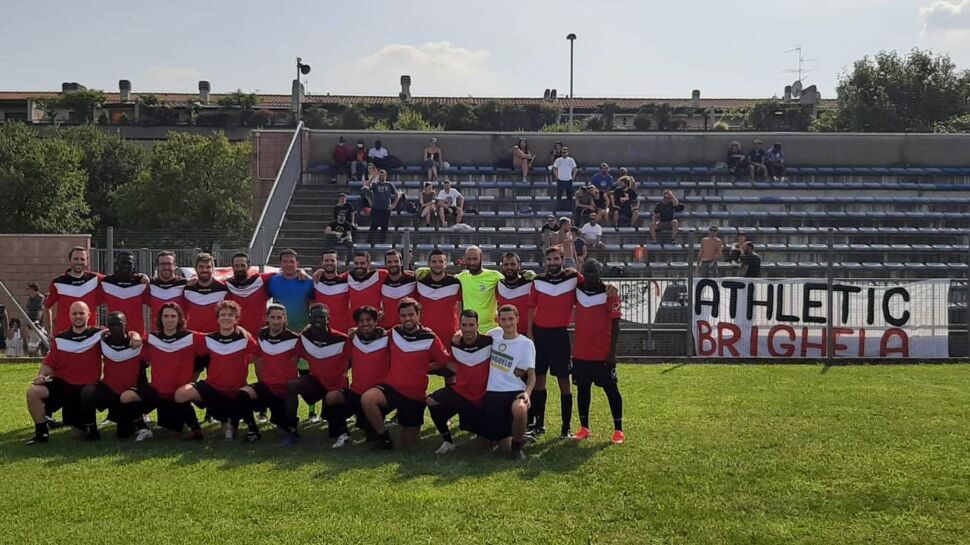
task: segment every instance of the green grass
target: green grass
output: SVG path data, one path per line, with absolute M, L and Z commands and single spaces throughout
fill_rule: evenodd
M 159 543 L 435 543 L 656 543 L 701 544 L 819 543 L 954 544 L 970 542 L 970 366 L 872 366 L 824 368 L 815 366 L 622 366 L 619 371 L 626 407 L 627 445 L 608 445 L 609 420 L 605 397 L 593 391 L 593 439 L 583 444 L 565 444 L 549 437 L 528 449 L 530 460 L 517 466 L 494 454 L 474 452 L 468 444 L 444 459 L 431 453 L 439 444 L 428 421 L 421 445 L 413 452 L 373 453 L 360 446 L 332 452 L 322 429 L 307 430 L 304 442 L 291 450 L 278 447 L 271 432 L 260 445 L 225 444 L 213 434 L 204 444 L 181 444 L 157 435 L 153 443 L 137 445 L 108 438 L 96 444 L 78 442 L 67 432 L 56 432 L 46 447 L 23 447 L 32 430 L 22 398 L 35 366 L 0 366 L 0 543 Z M 558 403 L 550 396 L 551 430 L 558 428 Z

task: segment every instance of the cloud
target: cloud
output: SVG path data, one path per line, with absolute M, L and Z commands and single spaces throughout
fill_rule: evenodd
M 939 31 L 970 31 L 970 0 L 935 0 L 927 6 L 920 8 L 919 13 L 924 22 L 924 31 L 928 32 Z
M 491 69 L 491 54 L 485 49 L 472 50 L 455 46 L 448 42 L 428 42 L 418 46 L 398 44 L 387 45 L 374 53 L 355 62 L 352 68 L 354 88 L 366 93 L 383 94 L 396 94 L 399 90 L 399 76 L 409 74 L 412 80 L 411 92 L 416 96 L 443 95 L 478 95 L 492 93 L 499 91 L 498 79 Z
M 195 92 L 198 88 L 198 80 L 203 79 L 200 71 L 190 67 L 175 67 L 153 66 L 141 72 L 132 82 L 133 91 L 174 92 Z

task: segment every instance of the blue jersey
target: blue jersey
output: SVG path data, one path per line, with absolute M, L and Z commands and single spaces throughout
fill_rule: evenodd
M 280 273 L 271 277 L 268 283 L 269 294 L 272 299 L 286 308 L 287 314 L 288 328 L 293 331 L 298 332 L 305 328 L 308 322 L 309 308 L 309 302 L 313 300 L 314 296 L 313 282 L 311 278 L 301 280 L 297 278 L 287 279 Z

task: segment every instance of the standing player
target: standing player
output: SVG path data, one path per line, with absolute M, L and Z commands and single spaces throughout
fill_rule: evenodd
M 371 269 L 371 258 L 369 252 L 359 251 L 354 254 L 353 263 L 353 268 L 348 274 L 349 302 L 349 309 L 351 313 L 364 306 L 370 306 L 380 310 L 382 285 L 387 276 L 387 271 L 383 269 Z
M 488 332 L 493 344 L 490 355 L 490 364 L 482 415 L 487 430 L 485 436 L 495 441 L 504 441 L 510 438 L 510 457 L 515 460 L 525 460 L 523 449 L 526 439 L 526 429 L 531 398 L 536 381 L 535 368 L 536 348 L 531 339 L 518 333 L 518 311 L 513 305 L 504 305 L 497 310 L 500 327 Z
M 613 444 L 624 443 L 625 436 L 622 430 L 622 399 L 617 386 L 616 363 L 616 351 L 621 313 L 619 296 L 607 294 L 607 289 L 601 278 L 602 266 L 597 260 L 589 260 L 583 266 L 584 284 L 576 289 L 575 321 L 573 359 L 573 382 L 577 386 L 579 415 L 581 427 L 575 435 L 574 440 L 584 440 L 593 435 L 589 429 L 589 411 L 591 400 L 591 388 L 593 384 L 603 389 L 607 397 L 614 423 Z
M 130 317 L 132 330 L 143 336 L 145 335 L 145 325 L 143 309 L 144 297 L 149 280 L 147 276 L 134 272 L 134 256 L 131 252 L 123 251 L 116 257 L 114 274 L 103 277 L 100 283 L 102 294 L 102 300 L 105 304 L 109 313 L 114 312 L 121 312 L 126 318 Z
M 361 400 L 362 409 L 378 437 L 377 449 L 393 450 L 394 446 L 384 424 L 384 414 L 396 408 L 402 431 L 402 446 L 417 444 L 423 420 L 428 381 L 428 373 L 432 363 L 446 364 L 450 358 L 442 343 L 432 331 L 420 324 L 421 305 L 413 298 L 403 298 L 398 307 L 400 324 L 391 330 L 389 346 L 391 364 L 385 383 L 380 384 L 364 393 Z
M 269 409 L 271 415 L 270 422 L 282 429 L 287 428 L 286 401 L 289 382 L 297 378 L 298 336 L 287 328 L 287 319 L 285 306 L 273 302 L 266 310 L 266 326 L 258 333 L 259 354 L 255 359 L 256 383 L 245 386 L 242 390 L 250 400 L 250 408 L 244 412 L 244 420 L 249 428 L 247 443 L 260 439 L 260 434 L 253 418 L 253 411 L 262 413 Z
M 381 326 L 389 330 L 398 324 L 398 313 L 394 311 L 398 306 L 399 302 L 405 298 L 413 297 L 416 287 L 416 280 L 413 272 L 403 270 L 403 261 L 401 253 L 396 250 L 388 250 L 385 254 L 385 263 L 387 274 L 381 286 L 381 307 L 385 309 Z
M 479 322 L 477 313 L 472 310 L 465 310 L 461 313 L 460 334 L 451 340 L 451 351 L 454 362 L 449 362 L 448 367 L 456 374 L 456 380 L 453 386 L 447 386 L 432 393 L 427 399 L 427 403 L 431 417 L 443 440 L 442 445 L 436 450 L 436 454 L 446 454 L 456 448 L 449 427 L 448 420 L 456 414 L 460 416 L 460 429 L 476 433 L 483 433 L 481 426 L 481 403 L 485 394 L 489 373 L 489 365 L 492 342 L 492 337 L 478 334 Z
M 186 322 L 192 330 L 207 334 L 218 330 L 219 326 L 216 308 L 228 295 L 228 289 L 224 283 L 213 278 L 214 262 L 213 255 L 206 253 L 199 253 L 196 258 L 195 266 L 197 278 L 187 283 L 183 293 L 186 305 L 184 309 Z
M 85 386 L 81 392 L 81 401 L 86 439 L 91 440 L 101 439 L 96 422 L 97 410 L 108 410 L 108 419 L 117 423 L 116 434 L 119 439 L 131 437 L 135 432 L 130 418 L 122 418 L 120 398 L 122 393 L 136 386 L 141 380 L 141 360 L 142 344 L 132 347 L 133 341 L 127 329 L 127 318 L 123 313 L 115 311 L 107 316 L 107 331 L 102 332 L 100 346 L 103 363 L 102 378 L 97 383 Z
M 320 274 L 315 274 L 314 289 L 314 301 L 326 305 L 330 314 L 330 327 L 346 334 L 352 326 L 349 305 L 349 291 L 347 274 L 338 274 L 338 256 L 335 250 L 328 249 L 322 253 Z
M 458 331 L 459 319 L 459 304 L 462 298 L 461 284 L 454 276 L 446 273 L 447 257 L 442 250 L 436 249 L 430 253 L 429 260 L 430 273 L 422 277 L 417 284 L 417 299 L 421 304 L 424 325 L 430 329 L 444 342 L 448 341 Z
M 49 352 L 27 392 L 27 407 L 35 425 L 34 436 L 27 444 L 47 443 L 49 438 L 49 427 L 46 419 L 47 413 L 62 409 L 65 424 L 81 429 L 86 424 L 81 405 L 81 393 L 84 387 L 95 384 L 101 376 L 101 355 L 100 350 L 101 330 L 90 325 L 90 309 L 84 301 L 76 300 L 69 308 L 69 313 L 61 314 L 70 316 L 71 325 L 54 338 Z
M 88 270 L 88 253 L 85 247 L 75 246 L 69 252 L 70 268 L 62 275 L 51 281 L 44 305 L 49 311 L 47 318 L 47 324 L 53 335 L 65 331 L 73 327 L 73 320 L 70 309 L 74 302 L 84 302 L 89 310 L 88 315 L 88 325 L 93 326 L 97 324 L 96 310 L 101 302 L 101 294 L 99 286 L 102 275 Z
M 530 304 L 530 296 L 532 288 L 532 279 L 527 277 L 520 272 L 521 264 L 519 256 L 514 253 L 507 253 L 503 256 L 502 265 L 502 272 L 504 276 L 497 287 L 497 302 L 499 306 L 512 305 L 516 307 L 520 316 L 527 319 L 518 319 L 518 332 L 523 335 L 528 334 L 528 319 Z
M 225 281 L 228 291 L 227 300 L 236 302 L 241 310 L 239 325 L 254 337 L 259 335 L 265 323 L 268 294 L 266 283 L 274 273 L 250 273 L 249 255 L 240 251 L 232 256 L 232 267 L 233 275 Z
M 161 308 L 167 302 L 176 303 L 181 307 L 185 307 L 184 294 L 184 289 L 188 280 L 176 274 L 176 268 L 175 253 L 168 251 L 161 251 L 156 258 L 156 276 L 151 280 L 147 292 L 147 303 L 150 309 L 150 317 L 148 325 L 149 330 L 156 326 Z

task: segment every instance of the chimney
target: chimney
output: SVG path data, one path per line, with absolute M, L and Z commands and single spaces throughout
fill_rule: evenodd
M 128 80 L 119 80 L 119 86 L 120 102 L 126 103 L 130 101 L 131 86 L 131 82 Z
M 62 93 L 72 92 L 87 89 L 84 86 L 76 82 L 62 82 Z
M 408 75 L 402 75 L 400 79 L 401 91 L 399 95 L 400 99 L 404 102 L 409 102 L 411 98 L 410 86 L 411 84 L 411 77 Z
M 692 95 L 691 104 L 693 108 L 700 108 L 700 97 L 701 95 L 700 90 L 696 89 L 692 91 Z
M 198 83 L 200 102 L 203 104 L 209 104 L 210 93 L 211 87 L 209 82 L 203 80 Z
M 790 85 L 786 85 L 784 89 L 784 102 L 791 102 L 792 98 L 792 86 Z

